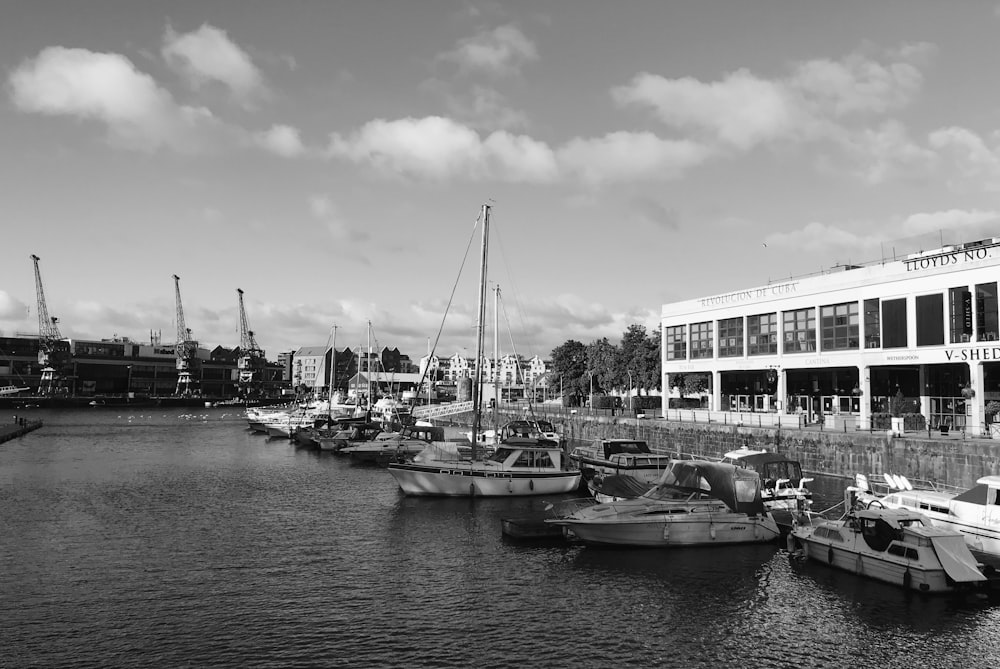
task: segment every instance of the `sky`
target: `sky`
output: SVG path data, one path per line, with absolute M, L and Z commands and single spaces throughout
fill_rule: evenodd
M 0 0 L 0 232 L 0 335 L 39 332 L 33 256 L 38 255 L 47 308 L 65 338 L 176 341 L 175 274 L 179 279 L 185 324 L 206 347 L 240 345 L 237 289 L 243 289 L 248 323 L 268 357 L 304 346 L 367 346 L 395 348 L 417 360 L 435 344 L 437 355 L 475 354 L 480 208 L 490 204 L 489 281 L 499 289 L 498 349 L 543 358 L 566 340 L 618 342 L 630 324 L 656 329 L 662 305 L 1000 234 L 1000 4 L 990 2 L 705 0 L 345 1 L 170 0 Z

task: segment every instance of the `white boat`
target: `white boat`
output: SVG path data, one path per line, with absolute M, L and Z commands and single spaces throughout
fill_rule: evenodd
M 8 385 L 6 386 L 0 387 L 0 396 L 7 395 L 17 394 L 21 392 L 28 391 L 31 389 L 27 387 L 20 387 L 12 385 Z
M 590 482 L 596 477 L 614 476 L 629 476 L 640 482 L 651 485 L 657 482 L 674 459 L 669 454 L 652 452 L 646 441 L 635 439 L 613 438 L 611 439 L 598 439 L 590 444 L 574 448 L 568 457 L 580 469 L 584 479 Z
M 773 516 L 763 506 L 760 490 L 760 480 L 756 472 L 730 464 L 699 460 L 673 460 L 657 484 L 640 497 L 588 506 L 559 517 L 547 519 L 547 523 L 562 526 L 567 534 L 588 544 L 645 547 L 668 547 L 772 542 L 781 535 Z
M 465 456 L 455 443 L 454 449 L 435 446 L 419 453 L 412 461 L 389 463 L 388 468 L 405 494 L 419 496 L 501 497 L 562 494 L 578 490 L 581 479 L 581 472 L 564 468 L 563 452 L 558 444 L 544 439 L 513 437 L 498 444 L 494 453 L 485 459 L 471 459 Z
M 353 461 L 371 463 L 383 462 L 387 465 L 390 460 L 398 460 L 415 456 L 432 444 L 446 442 L 444 428 L 437 426 L 412 425 L 403 427 L 401 431 L 393 433 L 381 433 L 372 439 L 351 444 L 341 449 L 342 453 L 350 456 Z
M 801 550 L 803 556 L 839 569 L 920 592 L 945 593 L 986 586 L 988 580 L 967 546 L 962 535 L 954 531 L 936 527 L 923 515 L 911 509 L 858 508 L 858 488 L 851 486 L 845 492 L 845 506 L 848 510 L 842 518 L 833 520 L 810 514 L 801 514 L 789 533 L 789 548 L 794 551 Z
M 515 421 L 503 428 L 495 451 L 486 458 L 479 457 L 483 447 L 478 442 L 483 408 L 481 379 L 476 377 L 472 382 L 473 422 L 470 442 L 471 458 L 465 459 L 457 448 L 449 453 L 431 446 L 411 461 L 389 463 L 388 470 L 406 495 L 440 496 L 499 497 L 563 494 L 579 489 L 581 472 L 569 468 L 559 441 L 539 433 L 539 425 L 530 425 L 528 421 Z M 482 360 L 487 278 L 487 254 L 489 234 L 489 206 L 484 204 L 481 218 L 482 230 L 476 360 Z M 477 365 L 477 375 L 482 371 Z
M 1000 476 L 985 476 L 978 479 L 974 487 L 967 489 L 947 488 L 924 482 L 914 483 L 900 475 L 884 474 L 885 486 L 876 483 L 876 479 L 860 475 L 856 476 L 856 486 L 860 488 L 859 499 L 869 506 L 893 509 L 910 509 L 923 514 L 935 526 L 960 533 L 971 550 L 995 561 L 1000 559 Z
M 749 468 L 757 472 L 761 478 L 761 493 L 766 507 L 770 510 L 801 511 L 808 510 L 812 500 L 812 493 L 805 485 L 814 479 L 804 477 L 798 461 L 778 453 L 744 448 L 728 452 L 723 457 L 723 461 Z

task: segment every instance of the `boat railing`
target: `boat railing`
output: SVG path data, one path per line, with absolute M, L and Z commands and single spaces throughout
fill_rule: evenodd
M 965 488 L 946 484 L 932 480 L 913 478 L 887 472 L 882 474 L 860 475 L 856 477 L 856 483 L 858 487 L 880 497 L 897 491 L 918 490 L 949 494 L 957 494 L 964 492 Z

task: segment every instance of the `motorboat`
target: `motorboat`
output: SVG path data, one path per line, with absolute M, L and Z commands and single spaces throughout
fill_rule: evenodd
M 399 432 L 378 434 L 374 439 L 352 443 L 341 449 L 342 453 L 348 455 L 356 462 L 388 464 L 390 460 L 403 460 L 415 456 L 432 444 L 446 441 L 444 428 L 439 426 L 415 425 L 403 426 Z
M 345 448 L 374 440 L 384 433 L 382 423 L 368 421 L 363 419 L 346 419 L 341 423 L 335 424 L 316 437 L 319 445 L 319 449 L 324 451 L 341 452 Z
M 889 509 L 910 509 L 925 515 L 934 526 L 960 533 L 971 550 L 989 558 L 993 561 L 1000 560 L 1000 476 L 992 475 L 979 478 L 974 486 L 967 489 L 948 487 L 924 481 L 914 482 L 902 475 L 886 473 L 882 477 L 885 482 L 884 486 L 874 477 L 868 477 L 862 474 L 856 475 L 856 486 L 860 489 L 859 499 L 869 507 L 879 507 Z
M 593 504 L 545 521 L 563 527 L 566 534 L 588 544 L 643 547 L 668 547 L 758 543 L 773 541 L 781 535 L 777 524 L 762 502 L 759 475 L 754 471 L 727 463 L 702 460 L 673 460 L 655 485 L 641 496 L 607 503 Z
M 804 477 L 799 461 L 775 452 L 742 448 L 728 452 L 722 458 L 723 462 L 728 462 L 754 470 L 761 476 L 761 492 L 765 506 L 770 510 L 801 511 L 809 509 L 812 499 L 812 493 L 805 485 L 814 479 Z
M 801 514 L 788 535 L 789 548 L 805 557 L 839 569 L 916 591 L 930 593 L 946 593 L 986 586 L 989 581 L 966 544 L 963 535 L 955 531 L 934 526 L 926 516 L 912 509 L 900 508 L 892 509 L 859 504 L 858 488 L 850 485 L 845 491 L 845 515 L 835 521 L 815 514 Z
M 591 444 L 574 448 L 569 455 L 570 460 L 581 470 L 584 480 L 590 482 L 597 476 L 623 475 L 648 484 L 652 484 L 658 481 L 673 459 L 671 455 L 664 453 L 654 453 L 645 440 L 618 438 L 594 440 Z

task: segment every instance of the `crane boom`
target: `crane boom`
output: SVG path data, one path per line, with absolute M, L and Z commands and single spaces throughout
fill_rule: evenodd
M 32 253 L 34 269 L 39 327 L 39 338 L 38 361 L 41 368 L 40 372 L 39 395 L 50 395 L 65 391 L 65 378 L 70 359 L 69 347 L 65 343 L 57 325 L 58 318 L 49 317 L 39 265 L 40 258 Z
M 241 336 L 240 355 L 238 362 L 239 375 L 238 387 L 240 396 L 247 399 L 260 393 L 263 377 L 263 369 L 265 365 L 265 352 L 258 346 L 253 332 L 249 327 L 244 302 L 242 289 L 237 288 Z
M 175 273 L 173 277 L 175 284 L 177 335 L 177 340 L 175 345 L 176 367 L 178 374 L 177 386 L 174 395 L 183 396 L 193 395 L 195 388 L 194 373 L 198 367 L 197 353 L 198 349 L 198 342 L 192 338 L 191 329 L 186 327 L 184 317 L 179 284 L 179 277 Z

